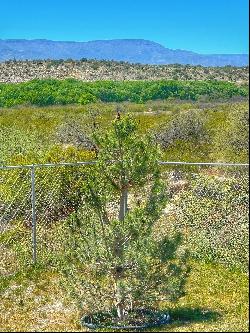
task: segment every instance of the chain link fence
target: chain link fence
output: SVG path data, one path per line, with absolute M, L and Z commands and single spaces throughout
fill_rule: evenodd
M 58 224 L 71 213 L 78 208 L 81 203 L 81 185 L 88 169 L 91 168 L 91 162 L 84 162 L 82 163 L 74 163 L 18 166 L 0 167 L 0 249 L 1 253 L 0 268 L 0 274 L 10 274 L 31 263 L 35 263 L 39 260 L 49 263 L 56 253 L 58 245 L 57 238 Z
M 209 262 L 218 262 L 225 265 L 245 270 L 248 270 L 249 250 L 248 252 L 249 236 L 249 171 L 247 165 L 218 163 L 194 163 L 178 164 L 164 163 L 164 168 L 162 174 L 168 184 L 169 192 L 169 200 L 166 207 L 162 230 L 165 229 L 168 233 L 172 230 L 178 231 L 182 234 L 190 253 L 194 258 Z M 171 171 L 169 167 L 171 164 Z
M 249 202 L 248 189 L 249 172 L 247 164 L 205 163 L 160 162 L 162 171 L 162 179 L 167 183 L 169 199 L 162 218 L 162 228 L 170 233 L 173 228 L 179 228 L 191 250 L 198 257 L 205 260 L 214 260 L 236 266 L 246 262 L 248 238 L 248 206 Z M 70 163 L 18 166 L 0 167 L 0 275 L 8 275 L 16 272 L 26 265 L 41 261 L 49 265 L 53 265 L 53 261 L 60 247 L 60 243 L 58 235 L 62 221 L 81 206 L 83 198 L 82 187 L 86 174 L 92 167 L 93 162 L 84 162 L 80 163 Z M 136 202 L 143 200 L 143 189 L 139 194 L 131 193 L 128 200 L 128 206 L 132 206 Z

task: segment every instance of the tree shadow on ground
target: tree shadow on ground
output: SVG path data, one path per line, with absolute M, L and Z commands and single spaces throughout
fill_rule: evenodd
M 208 310 L 210 309 L 196 308 L 182 307 L 178 307 L 178 308 L 170 310 L 169 313 L 170 311 L 171 322 L 174 323 L 175 321 L 182 322 L 190 322 L 194 323 L 195 322 L 210 321 L 214 321 L 218 320 L 221 316 L 221 314 L 217 312 L 213 311 Z
M 172 330 L 172 329 L 186 325 L 197 323 L 208 322 L 213 322 L 218 320 L 221 316 L 221 314 L 217 312 L 202 308 L 181 307 L 177 307 L 179 308 L 169 310 L 170 317 L 170 321 L 168 325 L 164 325 L 158 328 L 158 329 L 163 328 L 168 329 L 168 328 Z M 156 327 L 152 329 L 148 330 L 149 331 L 156 331 Z

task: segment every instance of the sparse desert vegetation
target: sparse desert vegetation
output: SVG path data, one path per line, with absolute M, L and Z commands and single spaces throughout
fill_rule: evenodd
M 5 83 L 15 83 L 24 82 L 35 79 L 58 79 L 63 80 L 69 78 L 86 81 L 113 80 L 117 81 L 126 80 L 191 80 L 213 80 L 234 82 L 241 83 L 247 83 L 249 79 L 249 70 L 248 66 L 244 67 L 235 67 L 231 66 L 219 67 L 209 67 L 185 65 L 159 65 L 133 64 L 125 62 L 91 60 L 83 59 L 79 61 L 70 59 L 68 60 L 47 60 L 25 61 L 10 61 L 0 62 L 0 82 Z
M 163 148 L 163 159 L 181 161 L 207 161 L 248 162 L 248 101 L 215 102 L 169 100 L 167 101 L 149 101 L 141 104 L 131 102 L 115 103 L 91 103 L 87 105 L 35 107 L 25 106 L 7 109 L 3 107 L 0 112 L 0 138 L 1 142 L 0 159 L 0 165 L 11 165 L 67 161 L 76 161 L 94 158 L 93 148 L 91 143 L 94 127 L 99 128 L 100 131 L 107 129 L 119 110 L 121 114 L 132 113 L 139 123 L 139 130 L 142 136 L 148 131 Z

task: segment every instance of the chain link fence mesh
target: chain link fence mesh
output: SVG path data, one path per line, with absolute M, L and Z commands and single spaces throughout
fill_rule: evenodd
M 162 168 L 162 177 L 168 183 L 169 195 L 169 200 L 165 210 L 163 226 L 162 228 L 170 232 L 177 229 L 183 236 L 192 256 L 197 259 L 201 259 L 209 262 L 214 261 L 233 267 L 237 267 L 244 270 L 248 268 L 249 219 L 249 194 L 248 190 L 249 180 L 249 172 L 247 168 L 237 166 L 209 167 L 202 165 L 192 166 L 184 165 L 170 166 L 164 165 Z
M 36 217 L 36 231 L 37 255 L 38 259 L 53 265 L 54 258 L 59 251 L 60 245 L 59 237 L 60 227 L 60 223 L 81 206 L 83 193 L 82 190 L 82 186 L 86 173 L 92 166 L 84 165 L 80 165 L 78 166 L 57 166 L 49 168 L 37 168 L 35 174 L 36 201 L 35 205 Z
M 248 213 L 249 199 L 248 190 L 249 176 L 248 169 L 244 166 L 232 166 L 176 165 L 161 165 L 162 179 L 167 185 L 169 199 L 160 222 L 160 228 L 166 232 L 170 232 L 178 228 L 194 257 L 204 260 L 212 260 L 233 266 L 246 267 L 248 258 Z M 83 184 L 87 172 L 91 171 L 92 165 L 51 165 L 22 168 L 6 169 L 0 169 L 0 275 L 8 275 L 14 273 L 36 260 L 52 266 L 56 264 L 55 259 L 57 254 L 60 250 L 60 232 L 61 222 L 82 205 L 83 199 Z M 129 208 L 143 200 L 143 194 L 146 189 L 142 189 L 139 193 L 130 193 L 128 200 Z M 32 191 L 32 170 L 34 170 L 34 193 Z
M 10 170 L 0 170 L 0 251 L 1 255 L 0 266 L 0 274 L 6 275 L 11 274 L 19 270 L 20 267 L 29 262 L 32 257 L 32 236 L 31 232 L 32 226 L 31 191 L 31 186 L 30 169 L 12 169 Z

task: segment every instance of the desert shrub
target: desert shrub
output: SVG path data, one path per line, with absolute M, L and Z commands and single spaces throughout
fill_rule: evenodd
M 189 111 L 185 112 L 177 112 L 167 124 L 165 127 L 158 131 L 155 135 L 156 140 L 163 148 L 167 148 L 176 141 L 184 140 L 185 141 L 190 141 L 203 142 L 207 140 L 208 134 L 206 128 L 206 120 L 205 115 L 198 111 Z
M 58 127 L 56 135 L 57 138 L 60 143 L 68 145 L 72 145 L 79 148 L 93 151 L 95 149 L 95 145 L 93 141 L 90 137 L 89 133 L 86 133 L 86 131 L 84 127 L 79 124 L 80 123 L 74 120 L 70 120 L 65 122 L 61 125 Z

